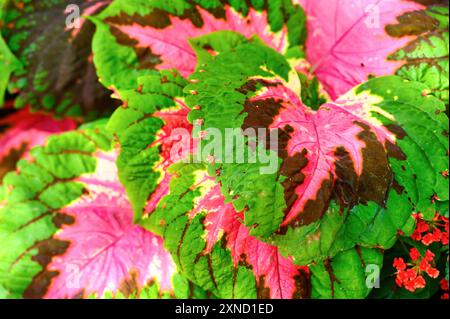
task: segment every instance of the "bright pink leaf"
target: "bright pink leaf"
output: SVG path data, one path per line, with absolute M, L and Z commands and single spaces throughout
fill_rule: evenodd
M 240 33 L 249 38 L 255 35 L 259 36 L 266 44 L 281 52 L 287 48 L 287 33 L 286 28 L 276 34 L 271 32 L 267 20 L 267 12 L 258 12 L 253 9 L 249 9 L 249 13 L 246 18 L 227 6 L 225 10 L 226 14 L 226 19 L 217 19 L 211 13 L 198 7 L 198 11 L 204 23 L 201 27 L 195 26 L 190 19 L 185 19 L 174 16 L 170 16 L 170 25 L 163 28 L 158 28 L 147 25 L 145 26 L 137 23 L 129 24 L 125 24 L 115 18 L 111 18 L 107 20 L 110 25 L 119 31 L 133 43 L 137 40 L 136 47 L 140 49 L 149 49 L 153 55 L 157 56 L 160 60 L 155 67 L 159 70 L 175 68 L 184 76 L 186 77 L 194 71 L 196 64 L 196 56 L 188 41 L 190 39 L 216 31 L 223 30 L 235 31 Z
M 231 253 L 232 259 L 235 266 L 243 262 L 247 263 L 251 267 L 259 285 L 261 285 L 270 290 L 270 299 L 286 299 L 293 298 L 298 292 L 298 279 L 303 277 L 303 272 L 308 272 L 307 267 L 303 267 L 294 265 L 291 259 L 282 256 L 279 252 L 278 248 L 263 242 L 249 235 L 249 231 L 241 222 L 243 219 L 243 214 L 237 214 L 231 203 L 225 204 L 223 195 L 221 194 L 219 185 L 215 185 L 199 202 L 196 211 L 204 211 L 208 212 L 205 222 L 207 233 L 207 250 L 211 251 L 214 244 L 221 239 L 222 234 L 224 234 L 227 244 L 226 246 Z
M 170 169 L 172 176 L 170 191 L 155 211 L 144 223 L 153 229 L 162 230 L 166 239 L 166 245 L 178 263 L 178 268 L 193 282 L 210 288 L 218 297 L 229 298 L 271 298 L 275 299 L 306 298 L 310 292 L 308 267 L 295 265 L 292 260 L 281 255 L 278 248 L 249 235 L 248 229 L 242 224 L 243 214 L 236 211 L 231 203 L 225 203 L 225 199 L 214 177 L 209 176 L 204 166 L 192 164 L 177 164 Z M 242 291 L 241 280 L 244 273 L 248 286 Z M 182 205 L 174 208 L 172 203 Z
M 301 2 L 308 16 L 308 37 L 306 45 L 308 60 L 312 65 L 318 78 L 324 85 L 330 95 L 334 99 L 360 83 L 367 81 L 370 75 L 378 76 L 394 74 L 405 62 L 388 60 L 389 56 L 409 43 L 415 37 L 404 37 L 398 38 L 388 35 L 385 30 L 386 26 L 397 23 L 397 17 L 407 12 L 422 9 L 424 7 L 413 1 L 390 0 L 302 0 Z
M 132 223 L 133 213 L 122 186 L 118 183 L 115 162 L 115 154 L 101 152 L 98 156 L 98 169 L 94 174 L 80 178 L 79 181 L 85 184 L 88 191 L 77 201 L 61 212 L 75 219 L 72 224 L 63 226 L 60 232 L 55 235 L 55 240 L 71 243 L 65 254 L 54 258 L 47 268 L 49 272 L 58 272 L 57 276 L 53 279 L 45 297 L 50 298 L 71 298 L 75 296 L 96 294 L 101 297 L 106 292 L 122 291 L 131 285 L 139 290 L 147 284 L 156 282 L 162 291 L 172 292 L 171 279 L 175 272 L 175 267 L 170 256 L 163 248 L 161 238 Z

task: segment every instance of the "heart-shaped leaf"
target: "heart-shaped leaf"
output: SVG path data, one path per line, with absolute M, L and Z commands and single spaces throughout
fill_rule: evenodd
M 266 174 L 261 173 L 262 162 L 251 164 L 228 163 L 218 158 L 212 168 L 218 172 L 218 180 L 227 199 L 233 202 L 237 211 L 245 210 L 245 222 L 253 236 L 266 237 L 277 232 L 279 237 L 295 228 L 310 224 L 321 219 L 329 207 L 330 202 L 335 202 L 343 208 L 351 208 L 358 204 L 374 203 L 386 209 L 391 187 L 416 209 L 424 213 L 434 212 L 436 208 L 433 198 L 448 201 L 448 182 L 444 174 L 448 169 L 448 120 L 444 113 L 444 105 L 430 94 L 426 85 L 407 81 L 395 76 L 374 79 L 358 87 L 335 102 L 324 104 L 316 112 L 304 106 L 298 96 L 298 89 L 288 77 L 289 67 L 277 53 L 258 44 L 251 43 L 238 46 L 234 50 L 218 55 L 191 76 L 191 83 L 186 88 L 188 105 L 195 109 L 190 113 L 191 120 L 201 120 L 203 130 L 216 128 L 225 136 L 226 128 L 278 130 L 278 149 L 269 151 L 276 152 L 279 160 L 273 162 L 276 170 Z M 406 220 L 395 225 L 403 225 Z

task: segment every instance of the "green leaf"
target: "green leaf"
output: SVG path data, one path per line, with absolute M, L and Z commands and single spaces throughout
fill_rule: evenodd
M 425 10 L 406 13 L 398 18 L 398 23 L 387 26 L 386 30 L 391 36 L 398 37 L 406 37 L 412 35 L 417 35 L 416 39 L 410 42 L 403 48 L 390 56 L 389 59 L 396 61 L 404 61 L 405 63 L 397 72 L 397 74 L 409 80 L 424 83 L 430 88 L 432 93 L 448 105 L 449 101 L 449 63 L 448 59 L 449 53 L 449 10 L 447 5 L 443 4 L 442 6 L 436 5 L 431 5 Z
M 395 179 L 394 186 L 405 202 L 401 219 L 394 222 L 396 231 L 401 230 L 409 216 L 407 212 L 408 207 L 420 211 L 426 215 L 435 212 L 434 195 L 440 201 L 448 200 L 448 181 L 442 173 L 448 171 L 448 119 L 444 113 L 444 105 L 430 95 L 426 85 L 403 80 L 399 77 L 384 77 L 370 80 L 336 101 L 322 106 L 317 114 L 324 114 L 329 111 L 343 112 L 353 122 L 365 123 L 382 145 L 375 147 L 370 140 L 365 141 L 368 148 L 365 154 L 372 162 L 377 155 L 379 159 L 372 164 L 368 162 L 362 165 L 375 171 L 369 173 L 367 184 L 376 183 L 374 179 L 378 174 L 384 174 L 391 168 Z M 278 99 L 287 104 L 297 104 L 296 98 L 285 98 L 275 94 L 265 98 L 266 104 L 262 105 L 249 115 L 249 103 L 254 93 L 263 94 L 272 87 L 281 87 L 288 92 L 297 93 L 293 80 L 288 82 L 289 66 L 277 53 L 256 43 L 247 43 L 212 58 L 191 77 L 191 83 L 185 89 L 188 104 L 194 109 L 190 114 L 190 121 L 199 120 L 203 121 L 202 130 L 219 129 L 224 137 L 227 128 L 246 128 L 246 121 L 254 124 L 260 121 L 268 126 L 280 116 L 265 108 L 275 105 L 270 99 Z M 260 173 L 261 164 L 220 163 L 211 166 L 211 171 L 220 171 L 217 178 L 228 201 L 232 201 L 237 211 L 246 209 L 245 222 L 255 236 L 266 237 L 275 232 L 283 217 L 286 208 L 283 204 L 283 180 L 279 173 L 264 175 Z M 377 169 L 385 156 L 389 157 L 390 168 Z M 295 111 L 286 116 L 286 121 L 291 120 L 291 126 L 296 124 Z M 387 246 L 392 245 L 392 239 L 385 238 L 381 241 Z M 383 195 L 377 205 L 384 206 L 387 196 Z M 382 147 L 385 154 L 375 155 L 371 154 Z M 243 89 L 248 82 L 256 87 L 251 90 Z M 303 143 L 305 138 L 300 132 L 298 143 Z M 361 191 L 371 186 L 360 186 Z M 334 143 L 332 139 L 323 143 Z M 392 229 L 386 237 L 392 236 Z M 290 137 L 295 138 L 295 130 Z M 377 224 L 384 218 L 379 217 Z M 299 126 L 305 125 L 300 120 Z M 336 143 L 349 142 L 344 140 Z M 344 184 L 352 181 L 346 180 Z
M 34 148 L 31 153 L 34 160 L 30 161 L 21 160 L 18 164 L 19 172 L 6 175 L 4 182 L 6 192 L 4 200 L 4 205 L 0 211 L 0 240 L 3 244 L 0 248 L 0 283 L 8 292 L 10 297 L 19 298 L 28 293 L 33 294 L 39 294 L 39 290 L 46 287 L 33 286 L 33 279 L 39 274 L 45 277 L 43 270 L 53 257 L 67 249 L 67 243 L 52 239 L 53 235 L 68 221 L 61 209 L 76 200 L 83 194 L 84 188 L 83 183 L 76 181 L 78 177 L 95 171 L 96 167 L 95 152 L 100 151 L 106 151 L 111 149 L 111 138 L 102 126 L 98 126 L 51 137 L 45 146 Z
M 383 262 L 383 254 L 377 249 L 369 249 L 357 247 L 356 248 L 341 252 L 332 259 L 311 267 L 312 277 L 312 298 L 328 299 L 332 298 L 341 299 L 362 299 L 367 297 L 372 289 L 371 285 L 376 283 L 377 279 L 376 272 L 380 270 Z M 371 274 L 375 278 L 368 278 Z
M 8 85 L 11 74 L 17 70 L 20 69 L 21 65 L 18 59 L 12 54 L 7 45 L 3 39 L 0 34 L 0 63 L 2 66 L 2 71 L 0 75 L 0 108 L 4 103 L 4 95 Z
M 238 221 L 243 216 L 235 211 L 232 205 L 224 202 L 224 198 L 220 193 L 220 187 L 208 173 L 205 164 L 179 164 L 172 165 L 168 172 L 172 175 L 168 195 L 163 198 L 155 211 L 142 221 L 143 226 L 163 236 L 165 240 L 165 246 L 172 255 L 179 271 L 194 283 L 222 298 L 306 298 L 310 295 L 308 268 L 294 265 L 290 258 L 283 257 L 277 248 L 250 236 L 247 228 Z
M 173 163 L 168 149 L 171 145 L 170 136 L 172 128 L 191 128 L 186 119 L 188 111 L 182 102 L 184 96 L 183 89 L 187 82 L 175 71 L 161 71 L 161 74 L 143 77 L 139 79 L 139 87 L 135 90 L 124 91 L 122 95 L 123 106 L 115 111 L 108 123 L 108 128 L 116 137 L 120 145 L 120 154 L 117 160 L 120 181 L 124 186 L 132 205 L 136 222 L 140 219 L 151 196 L 164 179 L 166 167 Z

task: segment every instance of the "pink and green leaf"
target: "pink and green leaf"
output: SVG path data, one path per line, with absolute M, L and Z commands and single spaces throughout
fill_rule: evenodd
M 291 259 L 282 256 L 276 247 L 260 241 L 249 235 L 248 229 L 241 223 L 242 214 L 237 213 L 232 205 L 225 203 L 225 199 L 213 177 L 209 176 L 205 164 L 176 164 L 168 170 L 172 175 L 169 193 L 159 204 L 155 211 L 142 221 L 144 226 L 162 235 L 165 239 L 165 247 L 170 251 L 180 271 L 192 281 L 221 298 L 308 298 L 310 293 L 308 268 L 294 265 Z
M 116 155 L 112 147 L 112 139 L 101 124 L 94 124 L 77 131 L 50 138 L 46 145 L 32 150 L 32 160 L 19 162 L 17 173 L 10 173 L 4 179 L 8 191 L 0 213 L 0 237 L 3 245 L 0 251 L 0 284 L 7 290 L 10 297 L 41 298 L 69 298 L 95 296 L 101 298 L 105 296 L 119 294 L 124 296 L 147 297 L 149 287 L 159 287 L 158 297 L 175 295 L 171 279 L 176 272 L 175 266 L 170 256 L 163 248 L 161 238 L 134 224 L 132 210 L 122 186 L 118 181 L 115 163 Z
M 176 68 L 185 78 L 195 70 L 197 62 L 194 50 L 188 40 L 216 31 L 236 31 L 248 38 L 257 36 L 268 45 L 284 53 L 290 48 L 302 44 L 305 38 L 304 13 L 300 6 L 295 6 L 289 1 L 254 1 L 242 3 L 238 1 L 186 1 L 182 0 L 171 3 L 164 1 L 136 1 L 131 7 L 126 0 L 117 0 L 95 19 L 97 30 L 94 40 L 95 63 L 102 82 L 107 87 L 117 91 L 135 88 L 138 77 L 156 73 L 155 71 Z
M 266 128 L 270 130 L 278 129 L 280 149 L 276 150 L 280 161 L 277 173 L 264 175 L 260 174 L 261 163 L 251 164 L 213 164 L 213 170 L 219 172 L 217 178 L 222 186 L 222 192 L 239 212 L 245 208 L 244 222 L 252 235 L 268 239 L 273 233 L 276 237 L 282 237 L 289 232 L 321 220 L 333 201 L 344 209 L 373 203 L 386 210 L 392 189 L 414 208 L 426 214 L 436 211 L 435 201 L 448 201 L 448 182 L 444 174 L 448 169 L 448 120 L 444 113 L 445 105 L 429 94 L 427 85 L 414 82 L 409 82 L 398 77 L 387 77 L 370 80 L 334 102 L 324 104 L 317 111 L 307 108 L 298 97 L 297 86 L 287 76 L 289 71 L 283 68 L 281 63 L 275 63 L 277 53 L 254 43 L 239 45 L 232 51 L 219 54 L 191 77 L 191 82 L 184 91 L 190 94 L 187 99 L 188 105 L 197 107 L 190 114 L 191 120 L 201 120 L 204 130 L 213 127 L 223 131 L 227 128 Z M 407 205 L 402 207 L 403 220 L 394 222 L 395 227 L 410 227 Z M 385 235 L 385 243 L 393 244 L 389 235 Z M 225 71 L 231 64 L 235 73 Z M 383 216 L 393 217 L 391 212 Z M 219 83 L 230 83 L 226 87 Z
M 190 133 L 193 126 L 186 120 L 189 109 L 185 106 L 183 89 L 187 83 L 176 71 L 161 71 L 161 73 L 140 78 L 138 89 L 122 92 L 123 106 L 114 113 L 108 123 L 108 129 L 115 135 L 120 146 L 120 153 L 117 160 L 118 171 L 120 180 L 124 186 L 133 208 L 135 221 L 139 220 L 143 215 L 152 211 L 154 206 L 167 191 L 169 180 L 166 170 L 173 163 L 180 160 L 188 154 L 172 154 L 172 146 L 184 136 L 175 135 L 177 129 L 183 129 L 187 134 L 187 143 L 191 143 Z M 188 150 L 193 149 L 195 146 L 193 141 Z
M 0 134 L 0 182 L 7 173 L 15 169 L 17 163 L 20 159 L 27 158 L 30 150 L 35 146 L 42 145 L 49 136 L 71 130 L 76 128 L 77 124 L 72 119 L 66 119 L 58 120 L 49 115 L 39 112 L 33 113 L 27 108 L 11 114 L 1 119 L 0 124 L 1 129 Z
M 308 15 L 308 37 L 306 45 L 307 57 L 317 76 L 333 99 L 338 97 L 355 86 L 366 81 L 371 77 L 397 74 L 409 80 L 421 82 L 427 84 L 436 96 L 448 104 L 449 71 L 448 66 L 448 1 L 438 1 L 364 0 L 357 1 L 321 0 L 305 0 L 301 2 Z M 428 8 L 422 3 L 429 3 Z

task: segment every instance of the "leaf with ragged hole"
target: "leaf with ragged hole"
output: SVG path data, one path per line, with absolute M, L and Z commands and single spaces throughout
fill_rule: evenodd
M 116 0 L 109 7 L 93 20 L 96 24 L 97 29 L 94 39 L 94 60 L 102 83 L 107 87 L 115 90 L 134 89 L 138 77 L 155 73 L 155 70 L 175 68 L 185 77 L 194 71 L 197 63 L 193 49 L 188 40 L 215 31 L 226 30 L 240 32 L 246 37 L 258 36 L 268 45 L 284 53 L 290 47 L 301 45 L 305 38 L 305 15 L 300 6 L 295 6 L 289 1 L 207 1 L 195 1 L 179 0 L 170 2 L 157 0 L 148 1 L 146 0 L 134 1 L 132 5 L 126 0 Z
M 62 0 L 52 1 L 27 1 L 11 0 L 5 5 L 4 24 L 1 31 L 12 52 L 17 56 L 24 68 L 15 72 L 12 78 L 11 89 L 20 91 L 20 95 L 16 101 L 16 108 L 30 105 L 34 108 L 50 110 L 58 115 L 66 115 L 80 117 L 96 118 L 112 111 L 118 105 L 110 98 L 111 92 L 103 88 L 99 82 L 92 61 L 91 43 L 94 32 L 94 25 L 90 22 L 79 18 L 76 14 L 88 16 L 99 12 L 111 1 L 107 0 L 73 1 Z
M 164 236 L 165 247 L 170 251 L 180 271 L 192 281 L 221 298 L 307 298 L 310 292 L 308 268 L 294 265 L 291 260 L 280 255 L 278 248 L 262 242 L 249 235 L 248 229 L 240 221 L 242 213 L 237 213 L 231 204 L 225 202 L 219 186 L 212 177 L 208 175 L 207 166 L 202 164 L 176 164 L 168 170 L 172 176 L 169 194 L 162 199 L 155 211 L 142 221 L 144 227 Z
M 66 298 L 94 296 L 101 297 L 108 293 L 115 294 L 119 292 L 127 296 L 140 293 L 142 288 L 153 283 L 158 285 L 161 294 L 173 294 L 172 277 L 175 273 L 175 267 L 170 256 L 163 248 L 161 238 L 132 223 L 132 211 L 123 189 L 118 180 L 115 162 L 116 154 L 112 147 L 112 140 L 102 124 L 94 124 L 79 130 L 50 138 L 46 145 L 32 150 L 33 161 L 19 161 L 17 173 L 10 173 L 4 178 L 7 192 L 0 214 L 0 238 L 3 244 L 0 250 L 0 284 L 4 286 L 10 297 L 41 298 Z
M 58 120 L 49 115 L 40 112 L 32 113 L 28 108 L 19 111 L 0 119 L 0 183 L 6 173 L 15 169 L 17 163 L 20 159 L 27 158 L 30 149 L 36 146 L 43 144 L 47 137 L 52 134 L 62 133 L 76 128 L 76 123 L 70 119 L 66 119 Z
M 304 0 L 302 4 L 308 15 L 308 37 L 306 45 L 307 57 L 313 67 L 318 78 L 324 85 L 332 98 L 336 98 L 356 85 L 366 81 L 372 76 L 380 76 L 397 74 L 409 80 L 417 81 L 427 84 L 433 93 L 448 105 L 449 72 L 448 65 L 448 1 L 437 1 L 365 0 L 354 1 L 346 0 Z
M 134 211 L 135 221 L 139 220 L 145 212 L 150 213 L 161 196 L 167 191 L 169 181 L 166 170 L 170 165 L 186 156 L 189 151 L 195 147 L 193 140 L 190 147 L 186 147 L 185 152 L 175 153 L 171 148 L 178 142 L 191 143 L 191 137 L 192 126 L 187 120 L 188 108 L 183 104 L 184 96 L 183 89 L 187 83 L 176 71 L 161 71 L 160 74 L 146 76 L 139 79 L 139 86 L 136 90 L 122 91 L 123 106 L 114 113 L 108 123 L 108 129 L 114 133 L 120 145 L 120 154 L 117 161 L 120 180 L 126 190 Z M 184 130 L 181 135 L 176 130 Z
M 385 208 L 391 186 L 417 210 L 427 214 L 435 210 L 434 200 L 448 201 L 448 181 L 444 174 L 448 169 L 448 120 L 443 111 L 445 105 L 430 94 L 426 85 L 407 81 L 395 76 L 374 79 L 356 88 L 335 102 L 322 105 L 316 112 L 305 107 L 297 95 L 298 87 L 289 75 L 289 67 L 277 53 L 256 43 L 249 43 L 237 47 L 233 50 L 218 55 L 191 76 L 191 83 L 186 88 L 188 104 L 194 109 L 190 115 L 191 120 L 200 120 L 205 131 L 211 128 L 218 128 L 225 136 L 225 128 L 277 130 L 279 146 L 277 150 L 279 162 L 274 165 L 279 168 L 275 173 L 261 174 L 262 163 L 251 164 L 223 163 L 218 158 L 212 167 L 219 172 L 218 177 L 227 200 L 232 201 L 238 211 L 246 209 L 244 221 L 253 235 L 267 237 L 276 232 L 282 236 L 288 229 L 310 224 L 320 219 L 327 210 L 331 199 L 343 207 L 352 207 L 359 203 L 364 204 L 371 202 Z M 408 218 L 403 214 L 404 221 L 395 223 L 399 228 Z M 231 68 L 234 72 L 227 72 Z

